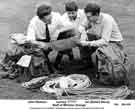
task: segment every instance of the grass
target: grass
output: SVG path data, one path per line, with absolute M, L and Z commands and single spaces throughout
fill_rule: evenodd
M 130 82 L 130 88 L 134 90 L 135 90 L 135 68 L 135 58 L 134 60 L 135 54 L 135 35 L 134 37 L 135 22 L 134 17 L 135 19 L 135 1 L 133 0 L 90 0 L 91 1 L 95 1 L 101 5 L 102 7 L 102 11 L 107 12 L 114 16 L 117 21 L 125 40 L 124 41 L 125 50 L 127 51 L 131 65 L 129 76 Z M 27 27 L 29 21 L 35 13 L 35 5 L 39 2 L 41 2 L 45 0 L 27 0 L 27 2 L 25 2 L 21 0 L 1 0 L 0 3 L 0 14 L 1 12 L 0 21 L 0 50 L 6 50 L 8 47 L 8 37 L 10 33 L 17 33 L 21 32 L 22 33 L 26 33 Z M 13 81 L 9 80 L 1 79 L 0 82 L 0 99 L 54 99 L 54 97 L 52 96 L 47 95 L 43 93 L 36 92 L 32 92 L 23 88 L 20 87 L 20 85 Z M 50 1 L 53 5 L 54 6 L 54 10 L 63 13 L 64 11 L 64 5 L 65 0 L 46 0 L 46 1 Z M 82 9 L 88 1 L 89 3 L 89 0 L 83 0 L 78 0 L 78 4 Z M 3 73 L 1 72 L 0 72 L 1 75 Z

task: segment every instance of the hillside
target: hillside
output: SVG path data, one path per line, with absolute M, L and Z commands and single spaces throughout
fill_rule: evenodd
M 26 0 L 28 1 L 20 0 L 0 0 L 0 50 L 4 50 L 7 49 L 8 45 L 8 38 L 9 34 L 13 33 L 17 33 L 21 32 L 22 33 L 26 33 L 27 28 L 29 21 L 35 13 L 35 6 L 38 2 L 42 2 L 46 0 Z M 80 7 L 81 8 L 83 8 L 86 4 L 88 1 L 96 2 L 102 6 L 102 11 L 109 13 L 113 16 L 114 16 L 117 21 L 121 31 L 125 39 L 124 43 L 129 57 L 130 63 L 133 64 L 135 63 L 135 58 L 134 60 L 135 54 L 135 27 L 135 0 L 77 0 Z M 0 90 L 1 94 L 0 95 L 0 100 L 1 98 L 10 99 L 38 99 L 42 98 L 47 99 L 46 97 L 43 97 L 43 95 L 39 93 L 38 94 L 34 92 L 32 93 L 20 87 L 20 85 L 19 85 L 14 82 L 7 80 L 0 80 Z M 62 13 L 64 12 L 64 2 L 67 0 L 47 0 L 45 1 L 49 1 L 54 5 L 53 9 L 54 11 L 58 11 Z M 132 69 L 129 76 L 131 84 L 130 87 L 131 88 L 135 90 L 135 80 L 134 69 Z M 49 95 L 48 99 L 52 99 L 51 95 L 50 97 Z M 131 66 L 134 67 L 134 65 Z

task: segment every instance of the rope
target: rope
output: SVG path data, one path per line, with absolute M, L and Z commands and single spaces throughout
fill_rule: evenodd
M 64 93 L 68 96 L 69 96 L 69 94 L 67 90 L 67 88 L 72 88 L 77 89 L 81 88 L 79 89 L 83 88 L 82 89 L 89 87 L 90 87 L 91 83 L 91 82 L 87 76 L 85 75 L 75 74 L 71 74 L 73 75 L 70 75 L 66 77 L 67 76 L 57 78 L 51 79 L 45 83 L 45 85 L 41 88 L 42 92 L 55 93 L 58 97 Z M 60 93 L 57 92 L 59 91 Z
M 129 95 L 133 93 L 133 91 L 129 90 L 127 86 L 121 86 L 123 87 L 115 88 L 92 88 L 78 89 L 79 90 L 75 89 L 77 90 L 72 89 L 68 89 L 66 90 L 69 95 L 67 96 L 62 96 L 57 98 L 60 99 L 124 99 Z

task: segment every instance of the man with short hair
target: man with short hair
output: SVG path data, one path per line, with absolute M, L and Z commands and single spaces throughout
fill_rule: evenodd
M 58 35 L 58 31 L 62 26 L 63 28 L 62 19 L 61 21 L 61 16 L 58 12 L 54 12 L 52 11 L 52 7 L 50 3 L 46 2 L 42 3 L 37 6 L 36 16 L 33 17 L 30 22 L 28 28 L 27 32 L 28 40 L 34 43 L 41 43 L 40 47 L 41 46 L 43 46 L 41 45 L 46 43 L 39 42 L 42 40 L 46 42 L 47 41 L 48 43 L 48 40 L 46 39 L 52 40 L 56 40 Z M 48 31 L 49 29 L 49 35 L 50 33 L 49 37 L 50 37 L 49 39 L 46 31 Z
M 65 12 L 62 17 L 63 17 L 63 21 L 64 20 L 66 25 L 71 25 L 75 27 L 76 28 L 78 28 L 82 23 L 86 17 L 83 9 L 79 9 L 78 5 L 76 0 L 71 0 L 67 2 L 66 1 L 65 8 Z
M 113 42 L 120 42 L 124 39 L 123 38 L 120 31 L 118 26 L 116 22 L 112 16 L 106 13 L 100 12 L 100 6 L 94 3 L 88 3 L 84 9 L 87 19 L 83 22 L 84 31 L 82 32 L 84 32 L 86 36 L 82 36 L 83 38 L 82 45 L 87 45 L 91 47 L 98 47 L 96 48 L 106 45 L 108 45 L 108 43 Z M 95 36 L 97 40 L 91 41 L 85 41 L 92 36 L 87 36 L 86 33 L 91 34 L 89 35 L 93 35 Z
M 101 9 L 99 5 L 94 3 L 88 3 L 84 9 L 86 17 L 87 17 L 86 21 L 84 21 L 83 26 L 84 33 L 83 34 L 83 40 L 81 41 L 81 45 L 85 46 L 89 46 L 91 48 L 89 49 L 95 48 L 91 54 L 91 58 L 94 64 L 97 69 L 98 73 L 99 72 L 103 71 L 102 72 L 107 70 L 107 68 L 106 67 L 110 65 L 106 65 L 106 59 L 98 59 L 100 58 L 98 57 L 103 58 L 104 55 L 110 56 L 109 58 L 115 59 L 116 58 L 117 58 L 119 54 L 119 57 L 122 59 L 119 59 L 123 66 L 126 62 L 126 58 L 127 59 L 125 54 L 123 50 L 123 47 L 121 43 L 123 39 L 123 38 L 120 31 L 118 26 L 116 22 L 112 16 L 106 13 L 101 12 Z M 95 36 L 94 40 L 90 41 L 87 40 L 90 39 Z M 97 52 L 101 51 L 105 54 L 102 56 L 101 52 L 100 54 Z M 108 52 L 112 52 L 113 54 L 113 55 L 110 53 Z M 102 62 L 103 60 L 105 62 Z M 101 62 L 99 62 L 100 60 Z
M 66 25 L 70 27 L 70 26 L 75 28 L 75 29 L 79 31 L 79 27 L 82 23 L 85 18 L 85 15 L 83 10 L 78 8 L 78 5 L 76 0 L 70 0 L 66 2 L 65 5 L 65 12 L 62 16 L 62 20 L 64 21 L 64 25 Z M 59 52 L 56 58 L 55 64 L 54 64 L 56 68 L 59 68 L 59 65 L 64 54 L 66 54 L 70 57 L 69 58 L 70 61 L 74 59 L 73 53 L 72 49 L 68 49 L 70 50 L 63 51 L 59 51 Z M 66 33 L 68 34 L 64 34 L 62 35 L 68 37 L 72 36 L 73 32 L 72 32 L 73 30 L 70 31 Z M 61 39 L 60 37 L 59 39 Z
M 50 3 L 46 2 L 45 2 L 43 3 L 42 3 L 37 6 L 36 14 L 37 15 L 32 18 L 28 27 L 27 34 L 27 40 L 31 42 L 32 44 L 36 44 L 37 45 L 44 51 L 45 55 L 48 60 L 48 67 L 51 73 L 53 73 L 54 72 L 51 65 L 50 64 L 49 57 L 48 59 L 48 54 L 49 54 L 51 50 L 50 47 L 48 47 L 47 43 L 53 40 L 57 40 L 58 34 L 59 34 L 59 30 L 64 27 L 63 22 L 62 24 L 61 16 L 58 12 L 54 12 L 52 11 L 52 7 Z
M 100 12 L 100 6 L 96 4 L 89 3 L 88 5 L 87 3 L 87 5 L 84 10 L 85 10 L 85 12 L 87 19 L 84 23 L 84 26 L 87 32 L 90 33 L 97 35 L 98 38 L 99 36 L 99 40 L 93 41 L 88 43 L 92 46 L 98 47 L 106 44 L 110 41 L 118 41 L 118 42 L 123 40 L 123 38 L 120 31 L 118 26 L 116 22 L 112 16 L 106 13 Z

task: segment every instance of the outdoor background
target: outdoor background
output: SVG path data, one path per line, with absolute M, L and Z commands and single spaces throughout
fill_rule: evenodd
M 26 33 L 27 28 L 29 21 L 35 14 L 35 5 L 38 3 L 45 1 L 50 1 L 54 7 L 53 8 L 54 11 L 58 11 L 62 13 L 64 12 L 64 4 L 65 0 L 24 0 L 0 0 L 0 50 L 6 50 L 8 46 L 8 36 L 12 33 Z M 106 12 L 111 14 L 116 20 L 117 21 L 124 38 L 124 45 L 127 52 L 129 56 L 129 60 L 132 65 L 132 68 L 134 67 L 135 59 L 134 60 L 135 54 L 135 5 L 135 0 L 77 0 L 80 7 L 80 8 L 84 8 L 84 7 L 87 3 L 88 2 L 96 2 L 101 5 L 103 13 L 104 12 Z M 0 99 L 8 99 L 6 98 L 17 99 L 42 98 L 46 99 L 46 97 L 42 96 L 45 95 L 40 93 L 31 92 L 20 87 L 20 85 L 15 83 L 15 82 L 7 80 L 3 79 L 5 80 L 0 80 Z M 135 89 L 135 72 L 131 68 L 130 76 L 130 80 L 131 84 L 130 87 L 131 89 Z M 47 99 L 50 99 L 51 95 L 49 98 Z

